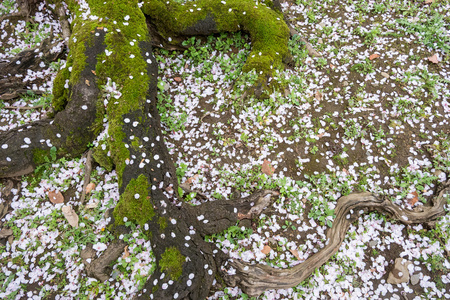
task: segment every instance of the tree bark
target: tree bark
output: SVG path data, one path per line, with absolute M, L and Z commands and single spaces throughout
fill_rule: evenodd
M 256 69 L 260 74 L 260 88 L 276 68 L 281 68 L 286 57 L 289 31 L 280 13 L 261 5 L 257 8 L 252 0 L 209 1 L 188 2 L 183 7 L 172 1 L 153 0 L 145 2 L 140 10 L 137 1 L 111 0 L 101 4 L 89 0 L 91 18 L 76 1 L 69 1 L 69 6 L 75 16 L 69 41 L 70 50 L 66 67 L 57 74 L 54 90 L 54 107 L 57 112 L 53 120 L 43 120 L 0 134 L 0 177 L 12 177 L 29 173 L 49 155 L 51 147 L 56 147 L 58 156 L 79 156 L 104 128 L 108 128 L 107 137 L 103 142 L 118 173 L 120 199 L 114 211 L 110 229 L 118 236 L 128 230 L 125 226 L 124 218 L 140 225 L 149 237 L 156 260 L 156 268 L 138 298 L 167 299 L 202 299 L 206 297 L 216 276 L 221 276 L 227 284 L 238 285 L 249 295 L 256 296 L 269 289 L 293 287 L 301 282 L 335 253 L 342 242 L 349 225 L 356 217 L 351 211 L 374 209 L 390 215 L 401 222 L 428 222 L 443 214 L 444 193 L 448 190 L 442 191 L 433 206 L 421 213 L 405 212 L 394 205 L 369 194 L 355 194 L 340 199 L 336 211 L 336 220 L 328 234 L 329 242 L 326 247 L 303 263 L 291 269 L 283 270 L 229 260 L 225 254 L 204 240 L 204 236 L 220 232 L 242 219 L 252 219 L 264 210 L 278 193 L 274 191 L 259 191 L 248 197 L 225 201 L 208 202 L 195 207 L 184 204 L 174 192 L 178 189 L 175 169 L 163 139 L 156 102 L 158 68 L 153 54 L 146 18 L 158 29 L 163 37 L 245 30 L 251 34 L 253 48 L 244 70 Z M 102 280 L 107 278 L 105 266 L 120 255 L 124 245 L 120 242 L 111 246 L 106 255 L 92 262 L 88 269 L 90 275 Z M 107 97 L 103 86 L 111 84 L 117 96 Z M 195 5 L 196 9 L 189 18 L 181 18 Z M 230 266 L 237 270 L 236 275 L 227 275 Z

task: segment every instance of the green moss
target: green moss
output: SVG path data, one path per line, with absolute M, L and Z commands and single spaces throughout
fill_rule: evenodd
M 255 5 L 254 0 L 227 0 L 225 5 L 221 0 L 204 0 L 194 1 L 181 5 L 175 1 L 157 0 L 147 0 L 142 7 L 142 10 L 163 25 L 159 28 L 167 37 L 175 33 L 179 33 L 209 16 L 213 16 L 219 31 L 235 32 L 241 30 L 248 32 L 252 40 L 252 50 L 243 69 L 246 73 L 254 68 L 260 75 L 260 81 L 266 81 L 268 75 L 271 75 L 275 70 L 284 68 L 283 59 L 289 55 L 287 43 L 289 39 L 289 30 L 283 19 L 283 15 L 279 12 L 273 10 L 264 4 Z
M 100 145 L 94 148 L 93 147 L 92 155 L 95 161 L 102 167 L 109 171 L 112 171 L 113 167 L 113 162 L 110 156 L 108 156 L 108 149 L 107 147 L 104 151 L 102 148 L 101 143 Z
M 132 145 L 133 149 L 137 151 L 139 148 L 140 144 L 138 139 L 136 138 L 131 142 L 131 147 Z
M 140 52 L 139 43 L 145 41 L 149 41 L 148 30 L 146 24 L 145 17 L 139 8 L 136 0 L 126 0 L 106 1 L 91 0 L 89 2 L 92 13 L 105 20 L 110 20 L 104 26 L 108 28 L 105 38 L 108 52 L 112 51 L 108 57 L 105 52 L 97 57 L 98 63 L 96 67 L 96 72 L 99 86 L 106 84 L 108 77 L 114 82 L 122 94 L 121 98 L 117 101 L 111 100 L 108 104 L 106 110 L 109 121 L 109 127 L 108 132 L 110 137 L 115 137 L 108 140 L 109 146 L 119 179 L 119 185 L 122 185 L 122 173 L 131 154 L 124 144 L 125 135 L 122 129 L 124 115 L 135 111 L 139 113 L 145 102 L 150 78 L 147 74 L 147 64 Z M 138 140 L 131 146 L 138 147 Z
M 54 109 L 56 112 L 61 111 L 63 110 L 67 103 L 69 96 L 69 89 L 65 88 L 66 80 L 70 79 L 70 73 L 68 70 L 67 66 L 63 69 L 58 72 L 53 83 L 53 94 L 52 105 Z
M 163 231 L 167 226 L 167 222 L 166 218 L 162 217 L 160 217 L 159 216 L 158 223 L 160 226 L 160 230 Z
M 50 150 L 47 150 L 36 148 L 33 151 L 33 160 L 35 165 L 37 166 L 41 165 L 46 162 L 50 156 Z
M 132 179 L 127 186 L 125 190 L 120 197 L 119 201 L 114 210 L 113 215 L 115 219 L 115 225 L 125 225 L 123 220 L 125 216 L 129 220 L 142 226 L 154 217 L 155 213 L 149 196 L 149 184 L 146 176 L 141 174 L 137 179 Z
M 161 260 L 159 261 L 159 265 L 162 272 L 167 272 L 169 276 L 170 276 L 172 280 L 178 280 L 182 273 L 182 268 L 185 261 L 185 258 L 176 247 L 170 247 L 165 249 L 165 252 L 161 256 Z

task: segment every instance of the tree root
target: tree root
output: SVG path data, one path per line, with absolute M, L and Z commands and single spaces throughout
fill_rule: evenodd
M 279 194 L 278 192 L 269 190 L 261 190 L 252 194 L 247 197 L 233 200 L 221 200 L 206 202 L 198 206 L 193 207 L 188 205 L 183 206 L 190 218 L 195 224 L 194 228 L 203 236 L 219 233 L 234 225 L 239 221 L 243 219 L 250 219 L 258 215 L 273 201 L 273 197 Z
M 27 75 L 28 70 L 39 70 L 41 62 L 46 64 L 49 62 L 57 60 L 63 54 L 64 50 L 62 49 L 58 52 L 54 52 L 54 46 L 60 42 L 51 43 L 51 38 L 48 38 L 41 43 L 40 47 L 25 50 L 19 53 L 7 62 L 0 62 L 0 99 L 5 100 L 13 99 L 18 97 L 29 90 L 28 86 L 29 82 L 24 81 L 23 77 Z M 22 77 L 18 76 L 11 76 L 11 74 L 22 75 Z M 37 90 L 35 94 L 40 94 Z
M 66 14 L 65 9 L 62 4 L 58 4 L 56 8 L 55 13 L 58 15 L 61 26 L 63 39 L 67 42 L 69 39 L 71 34 L 70 25 L 67 19 L 67 15 Z
M 284 289 L 296 286 L 306 279 L 314 270 L 322 265 L 336 253 L 340 247 L 351 223 L 357 219 L 359 215 L 364 212 L 376 210 L 380 213 L 390 215 L 392 219 L 405 224 L 412 224 L 425 223 L 434 221 L 439 217 L 445 214 L 444 206 L 447 202 L 448 193 L 450 192 L 450 188 L 446 187 L 438 195 L 434 200 L 432 206 L 425 207 L 420 212 L 408 210 L 404 210 L 390 201 L 381 199 L 370 193 L 355 193 L 340 198 L 335 210 L 336 218 L 333 223 L 333 227 L 328 230 L 326 246 L 317 253 L 310 257 L 305 262 L 288 269 L 277 269 L 264 265 L 253 265 L 245 262 L 234 260 L 229 260 L 222 269 L 222 276 L 227 284 L 231 286 L 239 285 L 244 292 L 250 296 L 258 296 L 265 291 L 272 289 Z M 226 269 L 230 270 L 230 266 L 236 270 L 236 275 L 229 275 Z
M 88 244 L 88 246 L 81 252 L 81 256 L 86 267 L 86 272 L 89 277 L 93 277 L 103 282 L 109 279 L 111 271 L 110 264 L 114 261 L 118 259 L 123 252 L 126 244 L 123 240 L 114 240 L 108 247 L 99 257 L 94 259 L 96 252 L 92 247 L 92 244 Z

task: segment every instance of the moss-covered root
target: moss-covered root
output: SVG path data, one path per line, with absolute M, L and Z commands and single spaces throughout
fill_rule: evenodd
M 175 35 L 208 34 L 219 32 L 235 32 L 241 30 L 248 32 L 252 40 L 253 47 L 244 67 L 244 71 L 256 70 L 260 77 L 259 83 L 265 84 L 270 76 L 276 71 L 285 67 L 283 62 L 289 55 L 288 46 L 289 30 L 280 12 L 271 9 L 262 2 L 257 3 L 252 0 L 207 0 L 187 1 L 184 5 L 172 0 L 145 0 L 142 8 L 143 12 L 151 17 L 160 32 L 167 37 Z
M 97 30 L 97 35 L 89 31 L 89 35 L 85 39 L 86 43 L 82 42 L 82 55 L 81 62 L 73 65 L 79 68 L 78 80 L 74 80 L 70 93 L 70 100 L 62 111 L 56 114 L 53 120 L 41 120 L 7 132 L 0 133 L 0 177 L 8 177 L 24 175 L 30 173 L 39 165 L 54 158 L 51 149 L 56 150 L 56 157 L 68 156 L 73 157 L 78 156 L 86 150 L 88 143 L 92 142 L 98 134 L 102 123 L 102 114 L 98 107 L 98 100 L 100 92 L 96 82 L 97 78 L 94 71 L 97 61 L 96 56 L 104 51 L 104 36 Z M 63 69 L 60 74 L 67 72 Z M 63 86 L 62 89 L 69 90 Z

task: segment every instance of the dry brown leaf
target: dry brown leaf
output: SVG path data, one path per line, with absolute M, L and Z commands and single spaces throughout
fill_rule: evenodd
M 49 194 L 48 195 L 49 199 L 53 204 L 57 204 L 62 203 L 64 202 L 64 198 L 61 192 L 57 191 L 51 191 L 47 193 Z
M 197 174 L 192 177 L 190 177 L 184 182 L 190 185 L 191 184 L 198 179 L 199 175 Z
M 438 64 L 439 62 L 437 55 L 438 54 L 434 54 L 433 56 L 428 57 L 428 60 L 433 63 Z
M 373 54 L 369 56 L 369 60 L 373 60 L 380 57 L 380 55 L 378 54 Z
M 261 169 L 262 173 L 267 174 L 265 175 L 272 176 L 273 174 L 275 169 L 274 168 L 268 160 L 264 160 L 263 165 L 262 163 Z
M 88 194 L 93 190 L 94 190 L 96 185 L 95 184 L 91 182 L 92 183 L 89 183 L 86 187 L 86 194 Z
M 181 82 L 182 78 L 180 77 L 174 77 L 174 80 L 177 82 Z
M 64 206 L 63 205 L 62 210 L 64 216 L 67 220 L 69 224 L 73 227 L 78 228 L 79 217 L 78 216 L 72 208 L 73 207 L 68 206 Z
M 320 138 L 324 136 L 325 132 L 318 134 L 317 137 Z
M 318 90 L 315 94 L 315 99 L 318 99 L 316 100 L 321 101 L 323 98 L 322 92 L 321 94 Z
M 7 229 L 5 228 L 1 230 L 0 231 L 0 238 L 5 238 L 10 236 L 13 235 L 13 231 L 11 229 Z
M 419 200 L 417 191 L 415 191 L 410 194 L 413 195 L 413 198 L 411 198 L 407 200 L 408 202 L 411 206 L 414 206 L 418 201 Z
M 262 253 L 267 255 L 272 250 L 270 246 L 266 245 L 265 245 L 261 251 Z
M 125 246 L 124 251 L 124 253 L 122 257 L 124 259 L 130 256 L 130 254 L 128 250 L 128 246 L 129 245 Z
M 85 81 L 86 85 L 90 86 L 89 80 L 86 79 Z
M 90 71 L 95 75 L 96 75 L 96 71 L 92 70 Z
M 425 4 L 430 4 L 434 3 L 434 0 L 425 0 Z
M 289 250 L 292 254 L 293 255 L 299 260 L 301 260 L 301 259 L 298 253 L 298 250 L 294 249 L 291 249 Z

